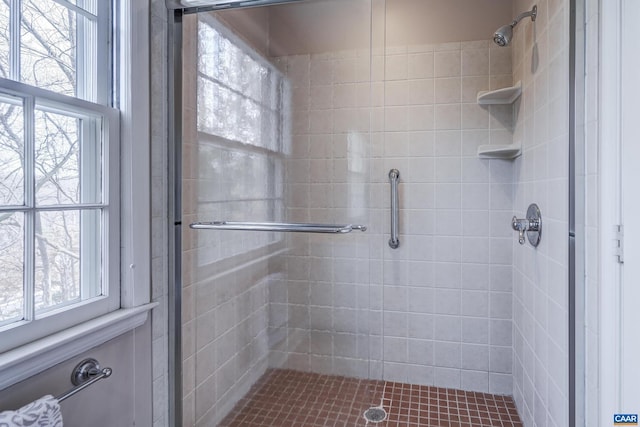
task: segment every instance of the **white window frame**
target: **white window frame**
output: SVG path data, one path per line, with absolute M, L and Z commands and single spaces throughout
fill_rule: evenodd
M 69 115 L 75 113 L 79 116 L 94 116 L 103 123 L 98 138 L 102 142 L 103 156 L 102 166 L 105 171 L 118 169 L 119 139 L 119 112 L 112 108 L 59 94 L 10 80 L 0 78 L 0 92 L 22 99 L 25 118 L 25 149 L 28 154 L 25 166 L 25 183 L 28 195 L 24 208 L 8 207 L 7 212 L 25 212 L 25 266 L 24 275 L 26 283 L 25 291 L 24 320 L 10 323 L 0 327 L 0 352 L 6 351 L 104 314 L 119 308 L 119 287 L 112 284 L 118 284 L 119 230 L 119 202 L 118 197 L 119 173 L 104 173 L 105 181 L 100 187 L 103 192 L 103 202 L 89 204 L 81 203 L 67 206 L 73 210 L 100 209 L 103 213 L 101 252 L 105 268 L 101 271 L 100 296 L 68 305 L 53 308 L 50 312 L 39 314 L 34 318 L 33 296 L 34 280 L 31 270 L 34 265 L 34 261 L 29 254 L 34 252 L 34 237 L 29 225 L 28 215 L 45 211 L 50 207 L 36 206 L 32 187 L 35 172 L 29 167 L 35 143 L 32 117 L 38 106 L 55 105 L 63 106 Z M 81 282 L 81 286 L 96 288 L 96 283 L 85 284 Z M 59 207 L 53 207 L 53 211 L 63 210 Z M 94 264 L 93 269 L 102 267 Z
M 147 320 L 149 311 L 158 304 L 150 302 L 151 267 L 150 192 L 150 111 L 149 22 L 150 8 L 149 3 L 136 0 L 112 0 L 119 31 L 113 40 L 117 45 L 114 69 L 118 86 L 114 96 L 120 112 L 119 128 L 120 142 L 120 260 L 114 264 L 120 271 L 120 281 L 115 285 L 120 291 L 120 299 L 115 310 L 87 321 L 80 321 L 76 325 L 0 354 L 0 390 L 45 370 L 57 364 L 144 324 Z M 53 0 L 66 3 L 66 0 Z

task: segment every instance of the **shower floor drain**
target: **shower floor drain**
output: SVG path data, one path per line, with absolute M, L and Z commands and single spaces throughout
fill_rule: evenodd
M 387 416 L 387 414 L 385 410 L 381 407 L 373 407 L 368 409 L 364 412 L 364 416 L 367 421 L 377 423 L 385 420 Z

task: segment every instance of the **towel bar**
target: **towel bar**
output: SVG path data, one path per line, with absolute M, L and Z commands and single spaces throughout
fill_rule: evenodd
M 198 222 L 190 224 L 190 228 L 195 229 L 220 230 L 264 231 L 289 232 L 318 233 L 348 233 L 354 230 L 366 231 L 367 227 L 363 225 L 345 224 L 347 225 L 337 224 L 319 224 L 297 223 L 283 223 L 265 222 L 265 223 L 251 222 L 212 221 L 214 222 Z

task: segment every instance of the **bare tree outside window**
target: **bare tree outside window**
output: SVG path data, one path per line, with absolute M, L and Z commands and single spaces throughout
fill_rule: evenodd
M 25 298 L 30 298 L 35 307 L 35 314 L 99 295 L 101 287 L 100 275 L 83 273 L 84 258 L 99 270 L 101 263 L 101 209 L 81 205 L 102 203 L 101 183 L 102 143 L 98 136 L 101 125 L 99 117 L 86 116 L 53 104 L 36 102 L 31 115 L 25 115 L 26 99 L 0 89 L 0 266 L 0 325 L 25 318 Z M 0 0 L 0 76 L 68 96 L 90 98 L 96 91 L 88 87 L 91 77 L 85 74 L 91 67 L 95 41 L 90 35 L 95 33 L 96 22 L 91 17 L 97 0 L 72 1 L 73 8 L 51 0 L 20 0 L 19 32 L 11 24 L 11 7 L 15 2 Z M 95 278 L 95 284 L 81 284 L 83 278 Z M 33 284 L 26 283 L 25 275 L 33 280 Z M 93 248 L 89 243 L 94 236 Z

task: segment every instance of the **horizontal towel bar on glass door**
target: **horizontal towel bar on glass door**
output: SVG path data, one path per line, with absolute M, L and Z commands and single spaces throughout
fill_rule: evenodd
M 256 222 L 239 222 L 217 221 L 211 222 L 198 222 L 190 224 L 190 228 L 195 229 L 218 230 L 260 231 L 294 232 L 311 233 L 348 233 L 354 230 L 366 231 L 367 227 L 363 225 L 357 225 L 349 224 L 345 225 L 327 224 L 294 223 Z

